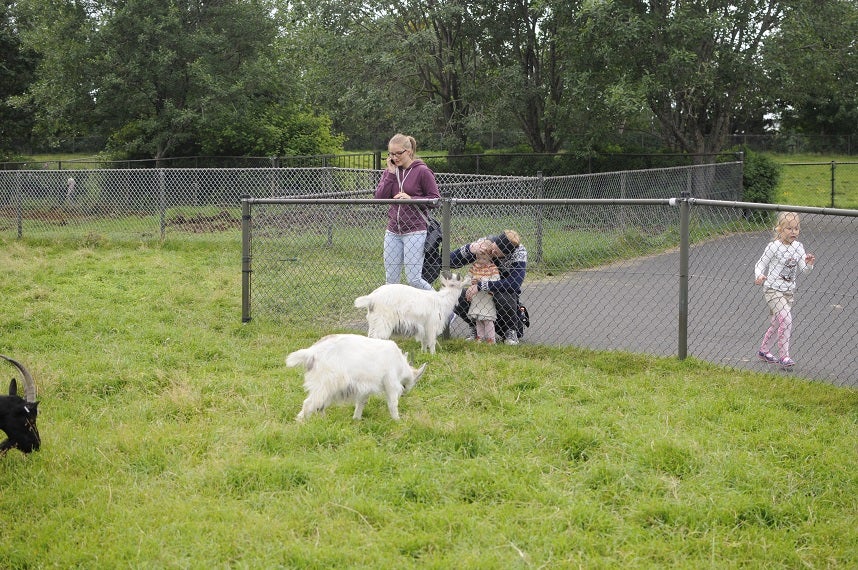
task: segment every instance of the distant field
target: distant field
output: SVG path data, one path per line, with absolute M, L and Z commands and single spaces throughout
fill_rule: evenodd
M 22 157 L 22 161 L 33 164 L 34 168 L 57 169 L 57 163 L 62 162 L 61 168 L 64 170 L 69 169 L 83 169 L 91 167 L 92 161 L 98 160 L 98 156 L 92 153 L 59 153 L 55 154 L 39 154 Z M 83 164 L 76 164 L 75 161 L 81 161 Z
M 858 157 L 842 155 L 770 155 L 774 160 L 783 165 L 782 176 L 776 201 L 782 203 L 806 206 L 823 207 L 832 207 L 832 162 L 836 163 L 834 170 L 834 207 L 852 209 L 858 208 Z

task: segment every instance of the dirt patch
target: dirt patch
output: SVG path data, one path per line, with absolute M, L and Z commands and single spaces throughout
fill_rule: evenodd
M 240 229 L 241 225 L 241 220 L 225 210 L 223 210 L 216 214 L 208 216 L 199 213 L 188 217 L 178 214 L 166 220 L 167 226 L 172 229 L 193 233 L 206 233 L 236 229 Z

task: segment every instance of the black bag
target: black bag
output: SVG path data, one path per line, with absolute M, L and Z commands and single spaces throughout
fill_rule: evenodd
M 440 222 L 433 218 L 429 217 L 427 221 L 427 230 L 426 239 L 424 245 L 424 261 L 422 269 L 422 278 L 426 281 L 431 284 L 439 277 L 442 265 L 441 250 L 441 245 L 443 236 Z
M 527 308 L 523 304 L 519 304 L 518 309 L 519 316 L 520 320 L 524 327 L 530 327 L 530 321 L 529 314 Z

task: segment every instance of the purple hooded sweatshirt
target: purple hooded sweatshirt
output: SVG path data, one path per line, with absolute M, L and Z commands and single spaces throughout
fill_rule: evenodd
M 398 166 L 398 176 L 385 169 L 382 175 L 374 195 L 376 199 L 391 199 L 402 190 L 411 197 L 421 199 L 439 199 L 440 195 L 434 173 L 421 159 L 414 159 L 406 170 Z M 386 229 L 394 233 L 401 235 L 427 229 L 427 206 L 420 206 L 391 204 L 388 213 L 388 221 Z

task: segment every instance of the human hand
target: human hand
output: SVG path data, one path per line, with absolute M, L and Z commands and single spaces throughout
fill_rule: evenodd
M 815 255 L 811 253 L 807 253 L 805 257 L 805 260 L 807 264 L 811 266 L 814 265 L 815 259 Z
M 466 289 L 465 296 L 466 301 L 471 302 L 473 298 L 476 294 L 478 290 L 478 288 L 477 284 L 473 284 Z
M 488 255 L 492 243 L 488 240 L 482 239 L 475 242 L 473 242 L 469 245 L 469 249 L 472 254 L 477 255 Z
M 764 283 L 767 277 L 764 275 L 760 275 L 762 276 L 758 276 L 755 280 L 755 284 L 758 285 Z
M 404 192 L 400 191 L 400 192 L 394 195 L 393 198 L 396 199 L 402 200 L 407 199 L 411 199 L 411 196 Z

